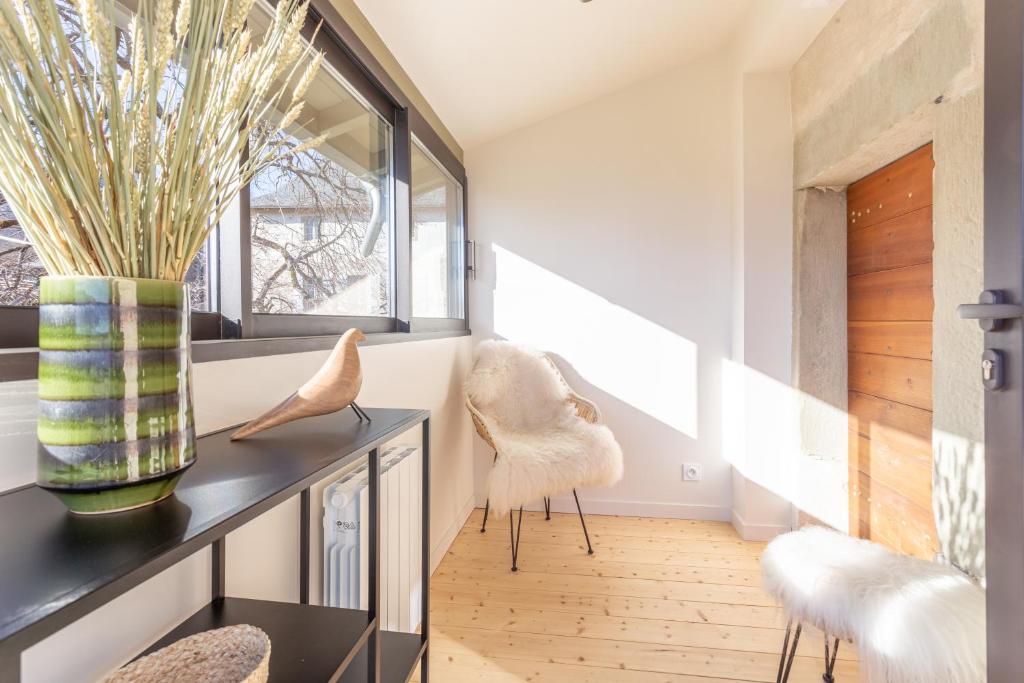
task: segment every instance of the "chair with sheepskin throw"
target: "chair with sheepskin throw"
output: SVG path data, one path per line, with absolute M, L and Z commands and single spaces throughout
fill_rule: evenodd
M 892 552 L 882 546 L 821 527 L 811 526 L 779 536 L 769 543 L 761 558 L 765 590 L 778 599 L 789 618 L 776 681 L 787 682 L 803 624 L 811 624 L 825 633 L 825 683 L 834 682 L 833 672 L 840 638 L 855 643 L 861 669 L 870 683 L 983 683 L 986 678 L 986 630 L 985 591 L 954 567 Z
M 512 571 L 516 571 L 524 503 L 543 498 L 548 519 L 550 519 L 550 497 L 572 491 L 590 555 L 593 551 L 576 491 L 576 487 L 612 485 L 621 479 L 623 467 L 621 450 L 611 431 L 601 423 L 597 406 L 575 393 L 568 385 L 550 358 L 538 351 L 505 341 L 485 341 L 478 346 L 474 365 L 466 384 L 466 403 L 478 433 L 496 453 L 488 484 L 489 494 L 481 532 L 485 532 L 488 513 L 509 514 L 512 545 Z M 519 507 L 518 532 L 513 522 L 513 509 Z

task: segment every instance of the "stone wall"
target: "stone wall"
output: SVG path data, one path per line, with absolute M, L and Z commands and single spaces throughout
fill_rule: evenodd
M 983 339 L 978 326 L 956 319 L 955 305 L 975 299 L 982 288 L 982 118 L 983 0 L 848 0 L 793 68 L 794 184 L 796 191 L 794 277 L 794 375 L 806 403 L 820 408 L 801 415 L 802 470 L 816 471 L 811 461 L 841 462 L 844 481 L 846 456 L 838 438 L 821 443 L 821 405 L 842 408 L 834 386 L 823 385 L 846 375 L 845 292 L 845 251 L 827 243 L 845 234 L 845 217 L 842 212 L 823 222 L 821 200 L 809 188 L 839 189 L 932 140 L 936 164 L 934 185 L 935 305 L 933 343 L 934 401 L 933 449 L 935 461 L 933 501 L 942 552 L 953 563 L 978 576 L 984 576 L 984 519 L 983 394 L 977 374 Z M 826 500 L 835 501 L 826 510 L 807 511 L 827 521 L 838 517 L 847 500 L 831 478 L 821 482 Z M 837 320 L 829 349 L 822 324 Z M 801 481 L 801 490 L 817 483 Z

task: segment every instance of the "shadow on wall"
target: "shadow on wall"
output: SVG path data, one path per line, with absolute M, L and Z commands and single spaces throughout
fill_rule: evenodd
M 697 440 L 696 429 L 693 434 L 688 434 L 667 424 L 587 379 L 566 357 L 554 352 L 545 352 L 555 362 L 563 376 L 572 388 L 598 405 L 603 419 L 613 430 L 625 451 L 626 443 L 633 457 L 626 456 L 629 463 L 624 473 L 628 476 L 632 467 L 644 467 L 644 454 L 656 455 L 666 451 L 666 444 L 673 440 L 694 448 Z M 641 470 L 635 473 L 640 482 L 647 480 L 651 473 Z M 606 497 L 605 491 L 586 491 L 587 497 Z M 659 502 L 670 504 L 677 501 L 664 500 Z
M 936 469 L 933 481 L 936 487 L 933 492 L 933 501 L 938 537 L 945 540 L 947 551 L 960 569 L 984 582 L 982 571 L 985 566 L 985 506 L 981 492 L 985 491 L 984 446 L 964 438 L 936 430 L 933 435 Z
M 720 458 L 707 457 L 720 452 L 718 427 L 703 414 L 700 398 L 714 391 L 719 378 L 708 375 L 706 364 L 718 359 L 701 359 L 697 343 L 547 269 L 501 245 L 494 244 L 487 255 L 486 273 L 493 278 L 488 310 L 474 320 L 476 330 L 498 338 L 529 344 L 549 354 L 574 389 L 596 402 L 627 455 L 624 479 L 612 490 L 595 491 L 584 497 L 603 499 L 594 511 L 625 512 L 619 505 L 638 501 L 652 514 L 728 519 L 729 466 Z M 702 463 L 705 477 L 696 485 L 682 482 L 682 464 L 685 460 Z M 492 455 L 477 449 L 477 491 L 484 492 Z

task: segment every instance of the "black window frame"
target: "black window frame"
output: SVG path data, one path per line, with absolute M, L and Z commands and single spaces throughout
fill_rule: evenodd
M 469 298 L 467 270 L 463 267 L 463 318 L 412 318 L 411 313 L 411 235 L 412 227 L 411 162 L 413 135 L 462 187 L 463 240 L 469 241 L 468 186 L 464 165 L 329 1 L 312 0 L 302 35 L 308 40 L 314 36 L 314 46 L 325 53 L 325 60 L 344 78 L 348 86 L 392 127 L 393 205 L 394 242 L 392 267 L 394 275 L 391 317 L 331 316 L 304 314 L 265 314 L 252 312 L 250 195 L 248 186 L 244 186 L 213 237 L 216 267 L 211 274 L 211 312 L 192 311 L 192 341 L 217 343 L 217 351 L 208 355 L 215 358 L 244 357 L 328 347 L 330 339 L 355 326 L 376 337 L 378 343 L 469 334 Z M 26 358 L 18 358 L 21 370 L 13 375 L 5 371 L 13 359 L 11 349 L 28 350 L 20 356 L 30 356 L 38 343 L 38 308 L 34 306 L 0 306 L 0 354 L 5 354 L 8 362 L 0 362 L 0 380 L 24 378 Z M 231 340 L 246 341 L 235 353 L 226 349 L 222 342 Z M 272 7 L 277 0 L 267 0 Z

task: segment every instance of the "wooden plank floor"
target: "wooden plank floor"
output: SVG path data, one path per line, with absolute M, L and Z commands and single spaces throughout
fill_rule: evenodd
M 729 523 L 601 516 L 586 517 L 596 554 L 588 557 L 577 515 L 555 514 L 546 522 L 542 513 L 524 514 L 518 573 L 511 573 L 508 519 L 491 519 L 486 535 L 479 532 L 483 512 L 476 509 L 432 578 L 432 680 L 447 683 L 612 683 L 720 683 L 738 681 L 775 682 L 785 624 L 780 611 L 760 588 L 759 556 L 765 544 L 742 541 Z M 805 629 L 790 681 L 821 683 L 823 635 Z M 835 679 L 844 683 L 858 681 L 857 664 L 849 645 L 841 645 Z

